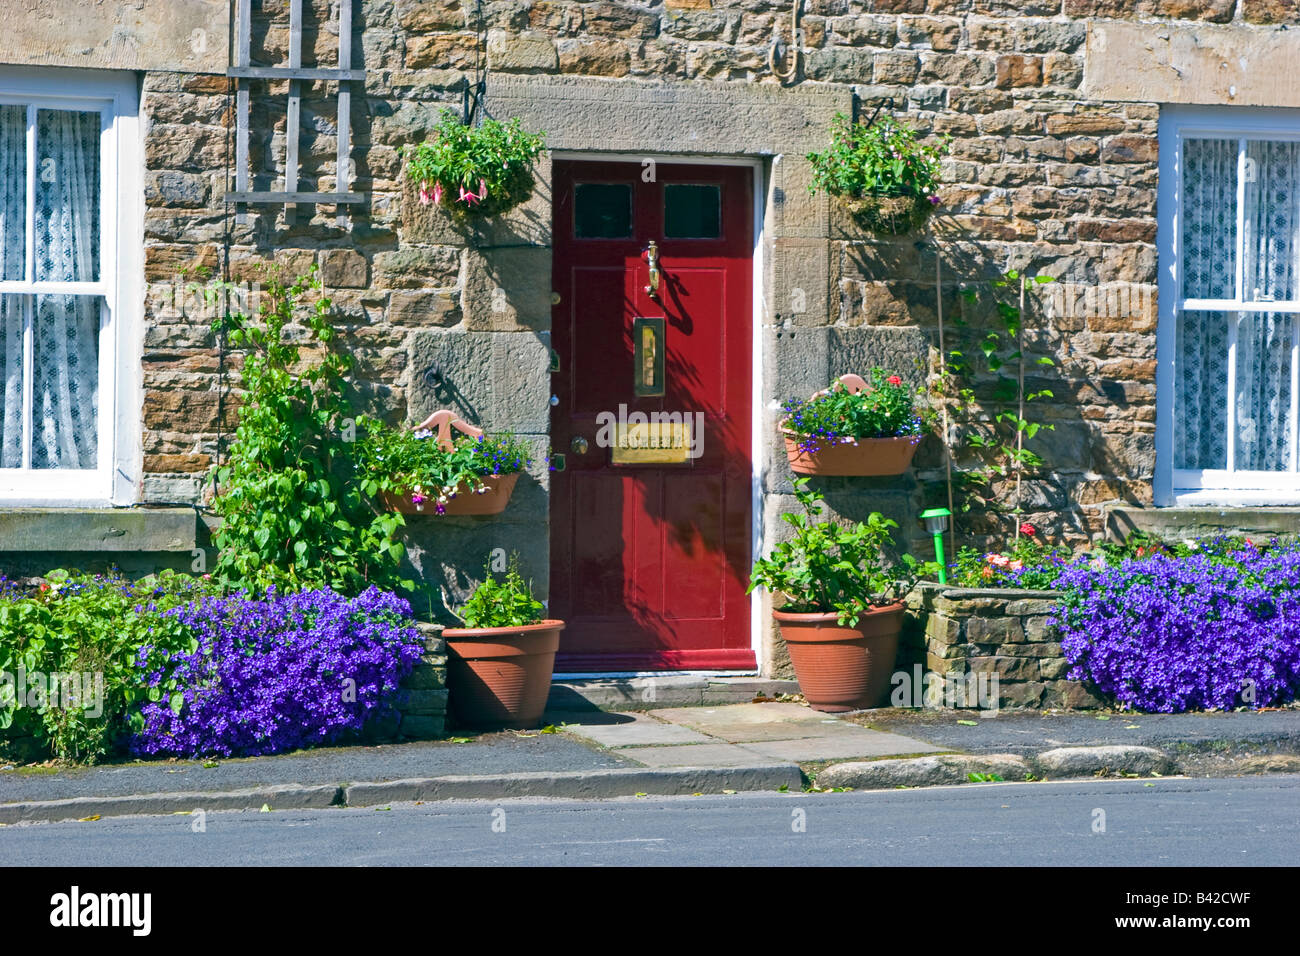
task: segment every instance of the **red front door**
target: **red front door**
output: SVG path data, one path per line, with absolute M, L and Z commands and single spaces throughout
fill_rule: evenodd
M 567 621 L 556 665 L 557 673 L 754 668 L 747 587 L 751 553 L 752 169 L 742 167 L 557 161 L 554 166 L 553 344 L 559 369 L 553 372 L 552 446 L 565 467 L 552 473 L 550 613 Z M 684 458 L 673 462 L 619 464 L 616 457 Z M 651 241 L 657 254 L 658 290 L 651 295 Z

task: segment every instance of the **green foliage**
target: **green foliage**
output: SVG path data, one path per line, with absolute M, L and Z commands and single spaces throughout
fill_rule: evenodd
M 271 587 L 286 591 L 325 587 L 353 596 L 372 584 L 389 589 L 411 586 L 398 577 L 403 547 L 394 537 L 403 522 L 400 513 L 377 513 L 362 494 L 355 472 L 351 409 L 345 393 L 353 358 L 335 348 L 336 334 L 328 319 L 331 306 L 315 269 L 287 285 L 272 271 L 257 317 L 230 313 L 217 323 L 234 347 L 246 349 L 243 375 L 246 392 L 228 461 L 218 472 L 219 492 L 211 508 L 223 521 L 214 539 L 221 552 L 213 575 L 224 587 L 261 594 Z M 309 363 L 291 324 L 300 317 L 317 344 Z M 314 293 L 310 308 L 302 300 Z
M 500 579 L 489 567 L 485 569 L 485 577 L 458 614 L 467 628 L 517 627 L 537 623 L 542 620 L 544 605 L 533 597 L 530 582 L 525 581 L 519 570 L 517 556 L 512 554 L 508 569 Z
M 785 403 L 783 409 L 786 414 L 785 426 L 789 431 L 816 441 L 841 438 L 870 439 L 874 438 L 919 435 L 922 429 L 921 419 L 915 407 L 915 389 L 897 376 L 877 367 L 870 371 L 870 388 L 855 395 L 849 392 L 843 383 L 837 380 L 826 391 L 807 400 L 796 400 Z
M 979 367 L 958 349 L 949 352 L 931 390 L 936 400 L 947 401 L 956 418 L 967 420 L 965 447 L 977 457 L 978 465 L 961 469 L 957 476 L 963 492 L 961 510 L 968 511 L 975 507 L 1019 515 L 1021 511 L 1020 480 L 1045 464 L 1042 458 L 1028 445 L 1042 429 L 1054 430 L 1054 424 L 1033 420 L 1026 409 L 1031 403 L 1054 396 L 1049 389 L 1025 392 L 1023 384 L 1028 359 L 1023 350 L 1023 318 L 1018 301 L 1022 275 L 1012 269 L 991 282 L 997 326 L 987 330 L 978 343 L 983 368 Z M 994 377 L 987 401 L 999 407 L 989 418 L 983 418 L 972 380 L 982 372 Z M 1013 501 L 995 499 L 993 484 L 998 479 L 1015 481 Z M 970 304 L 978 303 L 982 289 L 973 287 L 961 292 Z M 1051 276 L 1025 277 L 1027 283 L 1042 284 L 1054 281 Z M 1050 367 L 1055 364 L 1049 356 L 1038 356 L 1031 364 Z M 1015 302 L 1006 299 L 1008 289 L 1016 298 Z M 967 323 L 958 316 L 954 324 L 961 326 Z M 984 421 L 992 427 L 982 428 Z
M 748 591 L 764 586 L 770 593 L 784 595 L 788 602 L 780 610 L 796 613 L 837 613 L 840 624 L 853 627 L 866 609 L 891 603 L 907 592 L 920 574 L 933 574 L 932 562 L 924 564 L 905 554 L 895 566 L 886 561 L 883 550 L 892 546 L 891 531 L 898 523 L 873 512 L 866 522 L 811 521 L 822 512 L 822 493 L 807 490 L 808 478 L 795 479 L 795 494 L 805 513 L 785 513 L 780 517 L 795 530 L 791 539 L 777 544 L 768 557 L 757 560 L 754 566 Z
M 814 168 L 810 192 L 824 191 L 830 195 L 848 198 L 889 197 L 928 199 L 937 191 L 941 160 L 948 150 L 949 137 L 941 137 L 937 145 L 927 145 L 918 141 L 916 131 L 887 115 L 881 116 L 869 126 L 864 123 L 853 124 L 847 115 L 837 113 L 832 122 L 830 147 L 824 151 L 808 153 L 807 158 Z
M 530 134 L 523 131 L 517 118 L 508 122 L 486 119 L 477 127 L 464 125 L 450 110 L 444 110 L 431 140 L 404 149 L 408 161 L 407 176 L 420 186 L 422 202 L 440 204 L 457 216 L 499 214 L 527 201 L 533 190 L 532 164 L 544 147 L 544 133 Z
M 363 491 L 372 497 L 382 491 L 404 496 L 413 495 L 420 499 L 431 498 L 444 506 L 448 497 L 457 493 L 469 493 L 481 486 L 481 479 L 486 476 L 522 472 L 530 461 L 527 446 L 509 432 L 477 439 L 461 434 L 456 435 L 453 451 L 447 452 L 440 448 L 433 433 L 391 428 L 372 418 L 358 419 L 357 464 Z
M 217 591 L 210 582 L 167 571 L 131 583 L 118 576 L 86 575 L 57 570 L 46 575 L 48 584 L 30 596 L 10 594 L 0 599 L 0 670 L 16 683 L 0 685 L 0 728 L 14 737 L 31 735 L 55 756 L 72 761 L 91 761 L 110 752 L 130 727 L 130 713 L 139 721 L 138 707 L 147 700 L 159 701 L 175 692 L 175 687 L 165 682 L 154 688 L 144 687 L 135 664 L 141 647 L 147 644 L 158 652 L 193 651 L 196 642 L 182 624 L 163 615 L 164 611 Z M 49 697 L 49 677 L 54 674 L 79 676 L 81 701 L 68 702 L 61 688 L 57 702 Z M 22 701 L 18 699 L 16 685 L 20 668 L 26 686 Z M 44 677 L 44 692 L 35 691 L 38 679 Z

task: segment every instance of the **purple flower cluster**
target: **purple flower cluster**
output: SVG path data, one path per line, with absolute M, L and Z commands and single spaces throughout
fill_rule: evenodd
M 246 596 L 212 597 L 165 612 L 193 634 L 193 649 L 158 656 L 150 644 L 140 648 L 136 661 L 146 685 L 162 689 L 161 700 L 143 706 L 144 727 L 132 736 L 131 749 L 134 754 L 185 757 L 271 754 L 300 747 L 330 743 L 390 710 L 401 679 L 410 672 L 423 650 L 407 601 L 373 586 L 353 599 L 326 589 L 249 600 Z
M 1154 712 L 1270 706 L 1293 699 L 1300 693 L 1300 549 L 1288 548 L 1264 550 L 1248 547 L 1230 554 L 1158 555 L 1109 567 L 1080 563 L 1065 567 L 1054 585 L 1064 591 L 1054 622 L 1062 633 L 1062 650 L 1073 666 L 1069 677 L 1088 680 L 1119 703 Z

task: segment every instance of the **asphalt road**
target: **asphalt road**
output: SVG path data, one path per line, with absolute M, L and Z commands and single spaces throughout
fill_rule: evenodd
M 110 818 L 92 822 L 18 825 L 0 828 L 0 863 L 24 865 L 481 865 L 752 865 L 979 866 L 1002 865 L 1142 866 L 1293 865 L 1300 851 L 1300 775 L 1274 775 L 1247 779 L 1171 779 L 975 785 L 915 790 L 826 794 L 740 794 L 708 797 L 634 798 L 596 802 L 535 800 L 394 805 L 391 809 L 210 813 L 199 833 L 191 816 Z

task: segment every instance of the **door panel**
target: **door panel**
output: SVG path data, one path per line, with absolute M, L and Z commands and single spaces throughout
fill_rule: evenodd
M 552 445 L 566 466 L 552 475 L 550 611 L 566 621 L 556 672 L 754 668 L 747 595 L 751 526 L 752 172 L 749 168 L 658 165 L 654 182 L 643 182 L 641 164 L 555 162 L 553 343 L 560 362 L 553 379 Z M 699 455 L 683 463 L 616 465 L 601 439 L 611 418 L 635 422 L 635 414 L 675 413 L 703 432 Z M 638 397 L 635 389 L 645 361 L 632 340 L 633 321 L 638 317 L 662 319 L 663 396 Z M 647 248 L 653 239 L 659 251 L 660 291 L 652 296 Z

